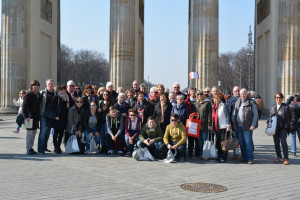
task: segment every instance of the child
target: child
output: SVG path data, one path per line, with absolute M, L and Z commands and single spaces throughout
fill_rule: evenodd
M 109 148 L 108 154 L 114 154 L 116 147 L 117 145 L 118 147 L 118 154 L 122 156 L 123 154 L 123 149 L 124 137 L 123 133 L 124 127 L 124 119 L 121 113 L 120 114 L 115 106 L 110 106 L 109 109 L 109 114 L 107 114 L 106 119 L 107 128 L 107 132 L 106 136 Z
M 23 90 L 21 90 L 19 94 L 19 98 L 17 101 L 15 97 L 13 100 L 13 104 L 14 102 L 15 106 L 19 106 L 18 116 L 17 116 L 16 120 L 17 126 L 16 130 L 12 131 L 15 133 L 19 133 L 20 129 L 20 128 L 24 122 L 23 112 L 22 110 L 23 98 L 25 95 L 25 91 Z

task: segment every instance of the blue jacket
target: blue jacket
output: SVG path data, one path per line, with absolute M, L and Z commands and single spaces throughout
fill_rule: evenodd
M 178 103 L 175 107 L 174 105 L 171 112 L 171 116 L 173 114 L 177 114 L 179 117 L 180 122 L 182 122 L 184 126 L 186 125 L 186 121 L 189 117 L 189 109 L 187 105 L 183 102 L 182 104 L 178 105 Z

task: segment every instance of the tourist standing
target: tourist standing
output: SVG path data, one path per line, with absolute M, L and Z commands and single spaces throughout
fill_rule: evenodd
M 253 132 L 258 126 L 258 114 L 256 105 L 255 101 L 249 98 L 248 95 L 248 91 L 244 88 L 240 90 L 240 97 L 236 102 L 232 117 L 232 120 L 234 128 L 238 133 L 239 139 L 242 155 L 241 159 L 238 161 L 243 162 L 247 162 L 248 160 L 248 164 L 253 164 L 253 140 L 252 138 Z
M 22 108 L 23 112 L 24 120 L 25 118 L 26 122 L 30 122 L 31 119 L 32 121 L 32 128 L 27 128 L 26 142 L 26 146 L 27 154 L 30 155 L 38 154 L 37 153 L 33 148 L 36 132 L 37 134 L 37 128 L 39 128 L 40 109 L 41 97 L 39 90 L 40 84 L 37 80 L 33 80 L 30 85 L 30 92 L 27 93 L 24 97 Z
M 19 106 L 18 114 L 16 119 L 17 127 L 13 132 L 15 133 L 19 133 L 21 127 L 24 122 L 23 112 L 22 111 L 23 99 L 25 95 L 25 91 L 23 90 L 21 90 L 19 94 L 19 96 L 18 101 L 15 97 L 13 100 L 13 102 L 15 106 Z
M 274 142 L 277 158 L 274 162 L 279 163 L 281 162 L 282 156 L 280 146 L 280 141 L 283 150 L 284 158 L 284 165 L 289 165 L 288 150 L 288 145 L 286 139 L 290 130 L 290 123 L 292 116 L 291 111 L 288 105 L 284 103 L 283 102 L 284 97 L 282 93 L 278 91 L 275 95 L 275 100 L 276 104 L 273 105 L 270 110 L 270 116 L 277 115 L 277 123 L 276 132 L 274 136 L 273 135 Z

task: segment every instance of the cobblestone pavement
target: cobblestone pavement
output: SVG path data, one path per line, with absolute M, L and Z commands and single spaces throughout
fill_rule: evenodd
M 250 165 L 230 160 L 233 152 L 229 152 L 229 161 L 223 164 L 212 161 L 188 160 L 182 163 L 167 164 L 161 161 L 136 161 L 132 158 L 122 157 L 109 157 L 102 155 L 72 155 L 48 153 L 44 155 L 26 156 L 25 151 L 25 144 L 26 130 L 22 129 L 19 134 L 12 133 L 15 127 L 15 116 L 2 114 L 0 124 L 0 199 L 128 199 L 264 199 L 300 199 L 300 151 L 298 157 L 290 156 L 290 166 L 272 163 L 276 156 L 272 138 L 263 133 L 266 126 L 265 120 L 259 121 L 259 128 L 254 132 L 255 156 L 254 164 Z M 181 184 L 195 182 L 211 183 L 226 186 L 229 190 L 219 193 L 202 193 L 185 191 L 180 188 Z M 48 146 L 52 149 L 52 137 L 50 137 Z M 37 137 L 33 148 L 37 148 Z M 290 136 L 287 141 L 290 145 Z

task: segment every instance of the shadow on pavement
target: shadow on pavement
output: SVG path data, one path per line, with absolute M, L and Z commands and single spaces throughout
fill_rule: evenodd
M 23 138 L 17 137 L 0 137 L 0 139 L 21 139 Z

